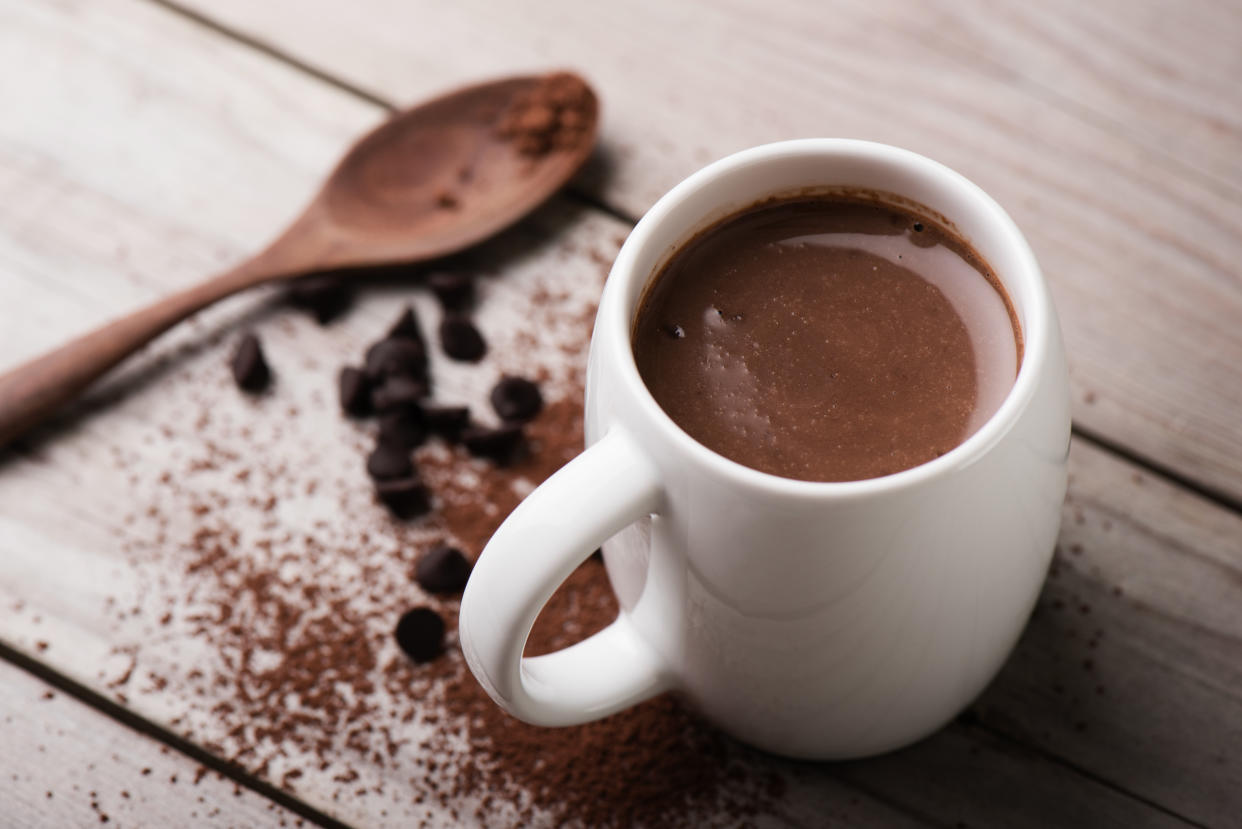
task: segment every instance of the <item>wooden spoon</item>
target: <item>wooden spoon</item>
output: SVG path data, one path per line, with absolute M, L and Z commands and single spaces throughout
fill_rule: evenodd
M 171 326 L 212 303 L 252 286 L 320 270 L 424 261 L 461 251 L 515 222 L 553 194 L 579 169 L 592 150 L 598 125 L 598 101 L 588 86 L 573 74 L 557 73 L 544 76 L 515 77 L 468 87 L 399 113 L 359 140 L 340 161 L 310 205 L 274 242 L 250 259 L 202 283 L 127 316 L 0 376 L 0 448 L 8 444 L 125 358 Z

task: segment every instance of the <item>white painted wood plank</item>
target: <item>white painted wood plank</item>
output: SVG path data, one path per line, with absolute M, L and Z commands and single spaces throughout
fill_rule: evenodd
M 1242 516 L 1218 509 L 1157 478 L 1131 469 L 1084 442 L 1073 446 L 1072 478 L 1057 555 L 1035 616 L 1008 665 L 975 709 L 981 724 L 1027 743 L 1036 744 L 1105 780 L 1206 826 L 1233 826 L 1242 812 L 1242 761 L 1236 756 L 1242 733 Z
M 384 671 L 408 671 L 391 640 L 391 623 L 412 598 L 408 572 L 410 551 L 442 528 L 394 525 L 372 501 L 360 460 L 364 434 L 337 414 L 332 381 L 338 364 L 357 357 L 407 300 L 431 323 L 439 315 L 427 294 L 394 282 L 372 287 L 346 320 L 326 330 L 259 297 L 240 297 L 163 339 L 80 407 L 0 461 L 0 636 L 57 670 L 342 819 L 369 826 L 400 824 L 459 825 L 458 815 L 438 803 L 424 781 L 426 758 L 415 748 L 436 726 L 401 720 L 423 703 Z M 379 113 L 144 3 L 4 7 L 5 56 L 33 68 L 25 82 L 45 95 L 21 94 L 28 123 L 6 123 L 0 161 L 9 172 L 5 203 L 40 206 L 2 226 L 5 358 L 14 360 L 190 278 L 254 246 L 310 190 L 335 148 Z M 234 730 L 264 725 L 264 718 L 220 708 L 236 702 L 224 655 L 194 617 L 207 587 L 188 550 L 199 531 L 225 520 L 255 543 L 291 544 L 307 563 L 305 582 L 333 594 L 351 614 L 347 635 L 373 638 L 382 658 L 373 724 L 405 747 L 394 756 L 359 745 L 345 729 L 324 728 L 325 756 L 292 738 L 246 739 Z M 439 395 L 470 404 L 486 420 L 485 393 L 502 370 L 530 371 L 531 350 L 539 351 L 549 399 L 564 395 L 582 366 L 591 308 L 626 225 L 561 201 L 477 256 L 484 300 L 477 316 L 495 355 L 480 367 L 449 366 L 438 353 L 432 359 Z M 259 325 L 277 378 L 273 394 L 253 402 L 236 393 L 227 377 L 225 340 L 241 325 Z M 850 799 L 852 825 L 920 825 L 870 798 L 830 782 L 823 789 Z M 88 99 L 102 125 L 89 142 L 72 141 L 73 109 Z M 309 153 L 286 164 L 278 152 L 291 131 Z M 252 132 L 237 128 L 281 110 L 281 130 Z M 492 826 L 513 825 L 515 804 L 499 802 L 491 810 Z M 160 181 L 177 183 L 174 210 L 160 204 Z M 367 549 L 369 595 L 359 591 L 358 555 Z M 239 462 L 259 465 L 245 477 L 218 468 Z M 452 808 L 471 810 L 478 796 L 466 794 L 452 800 Z M 150 85 L 162 85 L 166 104 L 149 103 Z M 236 188 L 257 188 L 224 209 Z M 515 318 L 537 327 L 531 332 L 514 327 Z M 173 118 L 184 120 L 187 145 Z
M 597 87 L 604 103 L 603 158 L 583 185 L 623 212 L 637 216 L 678 180 L 713 158 L 750 145 L 792 137 L 834 135 L 875 139 L 915 149 L 960 170 L 998 198 L 1028 234 L 1055 288 L 1072 362 L 1076 420 L 1092 431 L 1237 501 L 1242 494 L 1242 365 L 1242 291 L 1236 264 L 1242 257 L 1242 179 L 1235 173 L 1238 137 L 1228 114 L 1242 111 L 1242 91 L 1216 69 L 1237 63 L 1238 10 L 1149 0 L 1137 14 L 1091 3 L 1068 18 L 1087 17 L 1073 43 L 1034 44 L 1051 30 L 1067 41 L 1076 30 L 1047 7 L 919 5 L 900 3 L 666 3 L 655 0 L 582 6 L 557 0 L 499 5 L 480 0 L 446 3 L 374 0 L 361 4 L 327 4 L 314 15 L 299 15 L 296 0 L 187 2 L 187 6 L 382 97 L 401 103 L 476 77 L 557 65 L 577 66 Z M 1044 77 L 1049 47 L 1104 61 L 1105 80 L 1083 61 L 1066 59 Z M 1114 87 L 1129 90 L 1131 103 L 1105 107 Z M 1162 120 L 1170 97 L 1183 101 L 1166 125 Z M 1026 16 L 1050 18 L 1039 28 L 1024 25 Z M 1194 169 L 1199 162 L 1211 164 L 1212 176 Z M 953 25 L 971 15 L 969 30 Z
M 932 816 L 940 826 L 1001 827 L 1008 829 L 1045 829 L 1049 827 L 1090 827 L 1094 829 L 1135 829 L 1139 827 L 1191 827 L 1192 823 L 1139 802 L 1100 782 L 1087 782 L 1076 772 L 1063 766 L 1049 764 L 1044 756 L 979 728 L 955 726 L 907 750 L 864 761 L 844 764 L 835 770 L 838 777 L 872 793 L 881 793 L 895 806 L 917 814 Z
M 1086 3 L 1063 0 L 1034 4 L 1011 0 L 997 3 L 974 0 L 967 2 L 925 4 L 914 14 L 894 3 L 882 8 L 885 25 L 961 48 L 968 60 L 986 59 L 1012 73 L 1016 82 L 1036 92 L 1064 100 L 1124 129 L 1128 135 L 1155 148 L 1189 169 L 1234 187 L 1242 187 L 1242 94 L 1234 80 L 1242 70 L 1242 5 L 1204 0 L 1144 0 Z
M 1056 825 L 1069 814 L 1090 816 L 1092 825 L 1177 825 L 1110 786 L 1147 798 L 1211 826 L 1237 808 L 1237 761 L 1230 752 L 1242 714 L 1235 676 L 1239 653 L 1238 584 L 1218 578 L 1241 522 L 1158 482 L 1133 483 L 1131 469 L 1079 444 L 1075 446 L 1075 502 L 1067 507 L 1065 544 L 1086 546 L 1082 553 L 1065 551 L 1086 573 L 1062 569 L 1049 585 L 1039 614 L 1001 678 L 976 706 L 982 727 L 1021 740 L 1017 745 L 959 725 L 889 760 L 839 765 L 788 764 L 749 754 L 745 761 L 755 773 L 777 772 L 790 787 L 770 825 L 816 826 L 816 816 L 835 814 L 847 825 L 892 825 L 903 815 L 913 823 L 965 820 L 971 825 Z M 213 664 L 219 656 L 188 633 L 180 617 L 165 625 L 161 616 L 186 604 L 186 540 L 212 521 L 195 513 L 222 492 L 230 501 L 228 524 L 251 534 L 269 513 L 246 503 L 264 490 L 231 483 L 233 467 L 180 479 L 174 491 L 159 493 L 163 457 L 183 458 L 189 468 L 199 456 L 191 435 L 136 441 L 197 406 L 188 389 L 212 386 L 219 367 L 209 354 L 189 362 L 190 375 L 175 389 L 138 394 L 133 405 L 153 411 L 154 422 L 134 427 L 129 412 L 99 414 L 100 432 L 62 436 L 43 463 L 27 466 L 0 483 L 7 522 L 0 533 L 17 547 L 7 551 L 2 594 L 17 610 L 4 626 L 4 636 L 37 655 L 39 640 L 51 643 L 40 657 L 196 740 L 222 740 L 233 720 L 210 710 L 232 696 L 190 671 Z M 350 498 L 349 519 L 331 518 L 315 531 L 324 543 L 312 581 L 333 596 L 349 595 L 352 581 L 334 581 L 327 573 L 349 571 L 357 555 L 358 531 L 384 533 L 357 480 L 332 483 L 330 469 L 347 467 L 358 455 L 329 412 L 307 416 L 312 397 L 291 392 L 257 411 L 268 419 L 289 405 L 308 408 L 268 444 L 283 458 L 318 433 L 318 458 L 280 484 L 282 516 L 269 538 L 296 528 L 316 500 L 297 497 L 310 480 L 327 481 L 326 501 Z M 428 817 L 401 810 L 420 789 L 409 754 L 376 764 L 342 747 L 329 769 L 293 780 L 290 787 L 317 807 L 358 825 L 382 824 L 384 816 Z M 1118 491 L 1143 516 L 1150 505 L 1130 488 L 1141 486 L 1172 517 L 1153 535 L 1118 519 L 1115 503 L 1095 505 L 1090 493 Z M 405 545 L 420 545 L 420 532 L 398 532 L 387 572 L 369 571 L 395 617 L 404 603 Z M 216 416 L 233 427 L 212 427 L 207 434 L 227 452 L 240 449 L 233 429 L 256 418 L 224 398 L 215 404 Z M 410 701 L 383 695 L 370 724 L 417 739 L 427 733 L 401 721 Z M 288 770 L 313 768 L 318 759 L 289 744 L 261 755 L 275 784 Z M 156 506 L 159 519 L 139 519 L 113 531 L 126 497 Z M 357 774 L 364 787 L 385 786 L 385 797 L 341 802 L 350 790 L 332 779 Z M 1044 752 L 1069 760 L 1110 784 L 1103 786 L 1047 759 Z M 988 795 L 961 799 L 960 778 L 949 770 L 969 771 L 973 790 Z M 315 373 L 286 370 L 283 385 L 311 385 Z M 110 466 L 109 434 L 120 440 L 124 466 Z M 54 492 L 83 506 L 68 513 L 56 504 Z M 1091 603 L 1090 623 L 1078 625 L 1081 602 Z M 1189 549 L 1189 562 L 1169 553 L 1173 546 Z M 1213 613 L 1194 612 L 1196 601 L 1210 602 Z M 124 492 L 109 505 L 102 492 Z M 363 307 L 371 323 L 384 321 Z
M 0 823 L 7 827 L 61 827 L 101 825 L 126 827 L 191 825 L 197 827 L 299 827 L 307 824 L 300 816 L 124 725 L 8 663 L 0 662 L 0 732 L 4 748 L 0 752 L 0 788 L 5 792 Z
M 199 37 L 193 49 L 183 49 L 185 24 L 156 9 L 85 2 L 40 3 L 0 2 L 0 58 L 10 75 L 0 87 L 0 106 L 9 115 L 0 120 L 0 313 L 0 363 L 4 368 L 176 289 L 188 286 L 260 247 L 309 199 L 341 150 L 358 133 L 383 118 L 377 106 L 359 102 L 218 38 Z M 136 27 L 125 15 L 139 15 L 146 25 Z
M 243 532 L 234 554 L 251 550 L 251 541 L 297 533 L 287 549 L 302 552 L 310 582 L 360 603 L 385 660 L 396 656 L 386 638 L 391 617 L 410 601 L 406 554 L 425 540 L 426 528 L 395 527 L 371 504 L 358 459 L 365 437 L 335 414 L 330 379 L 337 364 L 356 355 L 409 297 L 430 321 L 436 317 L 425 294 L 391 284 L 370 292 L 343 323 L 326 329 L 252 299 L 238 300 L 156 346 L 128 375 L 127 393 L 85 419 L 67 419 L 24 455 L 6 457 L 0 478 L 0 637 L 195 741 L 226 743 L 233 720 L 215 707 L 229 695 L 193 670 L 221 658 L 187 618 L 187 587 L 204 587 L 188 569 L 187 546 L 199 530 L 225 520 Z M 911 750 L 916 761 L 874 771 L 777 763 L 791 777 L 789 804 L 772 822 L 810 826 L 826 812 L 852 826 L 939 823 L 967 815 L 984 824 L 1004 822 L 1008 808 L 1002 798 L 950 810 L 961 781 L 943 776 L 924 782 L 926 764 L 951 766 L 980 751 L 978 779 L 996 793 L 1032 775 L 1062 802 L 1023 812 L 1031 822 L 1073 803 L 1085 814 L 1162 821 L 1126 791 L 1207 822 L 1236 812 L 1237 759 L 1213 754 L 1235 736 L 1227 728 L 1205 741 L 1198 732 L 1204 719 L 1237 723 L 1236 669 L 1238 585 L 1220 577 L 1221 563 L 1237 562 L 1238 517 L 1157 481 L 1148 497 L 1131 491 L 1131 467 L 1075 446 L 1075 504 L 1069 506 L 1066 541 L 1084 546 L 1085 577 L 1050 584 L 1047 601 L 1106 593 L 1092 611 L 1109 619 L 1104 642 L 1139 618 L 1138 646 L 1125 636 L 1101 669 L 1108 683 L 1144 685 L 1127 705 L 1070 703 L 1049 708 L 1047 680 L 1070 678 L 1056 659 L 1069 652 L 1069 632 L 1038 617 L 1010 667 L 980 705 L 981 726 L 1029 743 L 1014 750 L 960 727 Z M 445 394 L 477 404 L 500 369 L 529 367 L 524 352 L 549 356 L 553 343 L 570 351 L 552 366 L 554 393 L 565 393 L 585 342 L 559 339 L 581 321 L 625 225 L 563 201 L 479 255 L 477 262 L 491 264 L 480 319 L 497 357 L 480 367 L 456 370 L 437 362 Z M 72 7 L 57 29 L 58 8 L 25 7 L 5 20 L 54 52 L 64 37 L 87 54 L 108 54 L 92 33 L 126 45 L 125 52 L 192 56 L 176 95 L 203 130 L 215 122 L 197 111 L 201 90 L 244 86 L 235 120 L 275 105 L 266 97 L 317 100 L 317 113 L 333 112 L 335 94 L 149 6 L 118 2 Z M 292 745 L 241 761 L 335 816 L 369 825 L 426 817 L 447 825 L 452 815 L 416 805 L 418 756 L 375 761 L 340 748 L 324 769 Z M 241 320 L 260 325 L 279 378 L 271 397 L 244 401 L 228 387 L 220 336 Z M 21 192 L 68 222 L 51 241 L 89 238 L 89 225 L 108 219 L 101 207 L 77 217 L 60 180 L 29 176 Z M 106 164 L 144 153 L 146 122 L 114 120 L 88 152 Z M 164 168 L 206 199 L 233 183 L 173 151 Z M 381 689 L 375 723 L 415 738 L 424 726 L 399 721 L 409 697 Z M 51 313 L 5 317 L 19 343 L 52 326 L 60 337 L 76 321 Z M 259 216 L 239 212 L 214 217 L 202 234 L 263 236 Z M 100 285 L 121 284 L 105 247 L 78 253 Z M 108 78 L 108 59 L 81 64 L 97 90 L 139 110 Z M 1044 753 L 1067 758 L 1123 791 L 1109 793 L 1090 780 L 1042 759 Z M 287 102 L 289 121 L 329 145 L 336 138 Z M 90 185 L 98 204 L 130 198 L 126 181 Z M 357 798 L 333 777 L 350 770 L 381 792 Z M 81 149 L 69 142 L 51 142 L 52 168 L 71 167 Z M 38 248 L 21 248 L 6 231 L 3 246 L 20 248 L 32 274 L 50 273 Z M 285 191 L 257 199 L 278 214 L 289 191 L 310 189 L 291 172 Z M 190 234 L 165 243 L 210 259 L 210 243 Z M 375 595 L 356 595 L 358 557 L 365 552 Z M 1184 791 L 1163 770 L 1169 757 L 1190 770 Z M 513 328 L 513 318 L 548 320 L 560 321 L 525 333 Z M 271 462 L 243 481 L 234 474 L 259 455 Z M 85 320 L 91 302 L 107 300 L 108 288 L 73 303 Z M 140 215 L 114 229 L 162 227 Z M 1126 577 L 1124 596 L 1108 598 L 1119 573 Z M 342 112 L 371 117 L 342 96 Z M 274 515 L 262 503 L 273 491 L 279 498 Z M 47 288 L 48 299 L 75 295 Z
M 1035 613 L 1014 654 L 986 692 L 953 727 L 920 744 L 887 757 L 835 766 L 837 776 L 916 814 L 934 815 L 948 826 L 1100 826 L 1163 825 L 1177 816 L 1199 826 L 1235 826 L 1242 811 L 1241 766 L 1236 750 L 1242 736 L 1242 519 L 1151 475 L 1136 470 L 1087 442 L 1075 441 L 1071 453 L 1071 483 L 1057 555 Z M 1028 747 L 1055 757 L 1088 774 L 1097 786 L 1065 785 Z M 1172 813 L 1130 811 L 1113 797 L 1118 791 L 1131 793 Z

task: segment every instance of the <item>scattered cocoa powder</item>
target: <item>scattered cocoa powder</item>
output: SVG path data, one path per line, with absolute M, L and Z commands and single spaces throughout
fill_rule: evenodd
M 197 436 L 188 452 L 171 456 L 151 474 L 152 498 L 142 504 L 146 538 L 126 542 L 136 568 L 150 562 L 158 586 L 138 613 L 117 601 L 117 618 L 146 616 L 169 657 L 154 666 L 119 649 L 115 685 L 169 698 L 174 729 L 268 782 L 341 804 L 381 799 L 368 813 L 420 815 L 432 825 L 734 826 L 776 808 L 781 796 L 780 763 L 740 746 L 700 722 L 675 697 L 661 697 L 597 723 L 570 729 L 535 729 L 510 719 L 487 697 L 465 666 L 456 637 L 458 597 L 426 594 L 411 578 L 416 560 L 435 545 L 450 544 L 473 558 L 520 499 L 582 449 L 582 377 L 593 308 L 561 290 L 536 287 L 548 324 L 525 317 L 509 340 L 541 355 L 518 367 L 503 352 L 470 370 L 492 373 L 479 386 L 484 393 L 504 371 L 519 371 L 541 383 L 548 404 L 525 427 L 529 452 L 503 469 L 437 436 L 415 452 L 415 463 L 434 497 L 435 510 L 412 521 L 396 521 L 374 504 L 355 458 L 365 457 L 370 425 L 341 419 L 331 398 L 336 377 L 325 372 L 323 405 L 236 410 L 216 405 L 231 383 L 193 385 L 194 410 L 184 425 Z M 527 652 L 547 652 L 591 634 L 614 619 L 617 609 L 602 563 L 592 557 L 569 578 L 537 622 Z M 446 621 L 444 655 L 417 665 L 397 648 L 392 629 L 403 612 L 419 604 L 434 608 Z M 246 451 L 282 438 L 302 444 L 335 446 L 304 459 Z M 346 437 L 330 438 L 325 421 Z M 324 522 L 325 510 L 343 519 Z M 297 394 L 291 382 L 278 393 Z
M 762 772 L 747 762 L 752 754 L 693 716 L 677 699 L 666 695 L 598 722 L 566 729 L 537 728 L 515 721 L 498 708 L 468 673 L 459 672 L 446 683 L 443 705 L 465 725 L 473 751 L 472 762 L 458 767 L 454 784 L 467 792 L 481 788 L 506 800 L 524 794 L 535 806 L 551 814 L 558 824 L 577 823 L 590 827 L 671 827 L 709 824 L 715 815 L 726 814 L 734 821 L 756 816 L 772 807 L 783 791 L 783 780 L 772 772 Z M 603 628 L 615 618 L 618 609 L 601 563 L 590 559 L 571 576 L 542 613 L 527 645 L 528 656 L 562 648 Z
M 497 130 L 499 135 L 511 141 L 522 154 L 534 157 L 542 156 L 555 151 L 578 147 L 594 123 L 597 109 L 597 101 L 589 86 L 579 77 L 571 73 L 560 72 L 548 75 L 542 78 L 526 92 L 516 98 L 511 106 L 501 116 Z
M 391 583 L 378 560 L 396 557 L 407 575 L 419 549 L 378 556 L 361 548 L 355 555 L 359 576 L 349 580 L 293 581 L 282 574 L 292 565 L 330 554 L 320 541 L 306 535 L 293 549 L 270 541 L 245 548 L 236 530 L 203 526 L 194 534 L 184 565 L 193 585 L 184 615 L 198 638 L 210 645 L 222 664 L 204 677 L 215 687 L 212 717 L 228 726 L 226 739 L 206 741 L 210 749 L 289 788 L 309 769 L 272 766 L 280 757 L 315 756 L 320 767 L 334 766 L 337 783 L 356 779 L 360 767 L 386 764 L 413 752 L 421 772 L 411 783 L 408 798 L 449 812 L 475 801 L 469 823 L 504 826 L 509 820 L 491 812 L 501 805 L 518 810 L 521 823 L 596 826 L 672 826 L 734 823 L 774 807 L 782 785 L 766 761 L 700 722 L 675 699 L 665 696 L 602 721 L 571 729 L 541 729 L 515 722 L 493 703 L 466 668 L 455 643 L 457 599 L 424 597 L 445 615 L 451 652 L 428 664 L 418 666 L 391 647 L 392 626 L 418 590 L 358 597 L 359 585 Z M 528 426 L 532 452 L 512 467 L 498 468 L 438 439 L 419 450 L 416 460 L 440 507 L 429 523 L 473 557 L 524 494 L 578 453 L 582 445 L 582 408 L 578 398 L 552 401 Z M 601 562 L 591 558 L 573 574 L 539 618 L 527 649 L 532 655 L 562 647 L 599 630 L 614 619 L 618 609 Z M 431 736 L 414 745 L 401 723 L 416 721 L 435 727 Z
M 534 486 L 541 482 L 579 453 L 583 445 L 581 401 L 566 399 L 549 405 L 527 428 L 529 451 L 506 469 L 472 458 L 466 449 L 456 446 L 449 448 L 441 444 L 430 444 L 416 452 L 415 461 L 423 477 L 435 493 L 442 507 L 440 517 L 449 532 L 463 542 L 464 548 L 476 556 L 500 524 Z M 461 475 L 462 467 L 469 469 L 473 474 Z

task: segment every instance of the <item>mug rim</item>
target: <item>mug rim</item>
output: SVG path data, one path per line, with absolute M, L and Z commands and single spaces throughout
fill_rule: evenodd
M 669 443 L 675 444 L 714 474 L 740 485 L 759 488 L 783 497 L 848 499 L 904 490 L 970 465 L 982 457 L 1011 430 L 1034 396 L 1048 357 L 1053 317 L 1050 297 L 1033 251 L 1014 221 L 992 197 L 966 177 L 943 164 L 909 150 L 877 142 L 840 138 L 803 138 L 760 145 L 728 155 L 698 170 L 669 190 L 642 217 L 625 240 L 610 271 L 601 305 L 597 335 L 607 336 L 622 353 L 620 377 L 627 395 Z M 647 281 L 653 274 L 638 273 L 635 260 L 645 251 L 655 230 L 685 201 L 722 176 L 741 168 L 792 158 L 821 158 L 827 156 L 866 159 L 890 166 L 921 168 L 983 209 L 985 221 L 1017 259 L 1017 266 L 1000 276 L 1012 298 L 1017 294 L 1023 337 L 1023 356 L 1016 379 L 997 411 L 968 438 L 940 457 L 885 476 L 847 481 L 807 481 L 764 472 L 735 461 L 696 441 L 661 408 L 640 376 L 633 353 L 631 316 L 626 299 L 635 280 Z M 679 247 L 701 228 L 688 226 L 674 247 Z M 783 194 L 778 190 L 754 200 Z

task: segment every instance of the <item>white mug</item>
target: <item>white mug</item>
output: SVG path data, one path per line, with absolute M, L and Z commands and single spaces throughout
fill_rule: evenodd
M 586 394 L 586 450 L 529 495 L 497 531 L 478 559 L 461 602 L 459 636 L 470 668 L 495 701 L 522 721 L 560 727 L 603 717 L 663 691 L 677 690 L 718 727 L 747 743 L 781 755 L 821 759 L 859 757 L 898 748 L 938 729 L 980 693 L 1010 653 L 1038 596 L 1059 528 L 1070 430 L 1068 379 L 1060 332 L 1051 297 L 1029 245 L 1005 211 L 978 187 L 946 167 L 909 151 L 856 140 L 807 139 L 760 146 L 722 159 L 686 179 L 658 201 L 634 229 L 615 261 L 600 302 L 590 352 Z M 781 478 L 738 464 L 695 442 L 664 413 L 643 384 L 633 358 L 630 332 L 643 290 L 675 249 L 704 228 L 767 197 L 822 188 L 856 188 L 896 195 L 946 219 L 993 268 L 1014 303 L 1025 344 L 1016 382 L 994 417 L 955 449 L 923 465 L 876 479 L 826 483 Z M 558 653 L 523 659 L 523 647 L 537 614 L 560 583 L 600 545 L 622 612 L 608 628 Z

